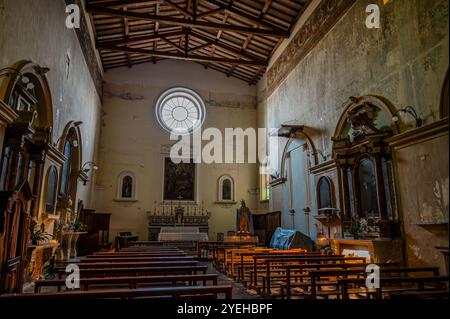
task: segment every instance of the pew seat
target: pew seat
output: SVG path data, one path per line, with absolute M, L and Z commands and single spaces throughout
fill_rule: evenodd
M 224 285 L 219 285 L 217 286 L 192 286 L 170 287 L 156 287 L 148 288 L 126 289 L 91 290 L 87 291 L 67 291 L 51 293 L 13 294 L 8 294 L 0 295 L 0 300 L 16 300 L 20 301 L 31 300 L 70 300 L 77 299 L 81 300 L 96 299 L 129 299 L 166 298 L 183 298 L 194 297 L 217 298 L 219 294 L 225 296 L 225 299 L 232 299 L 232 286 Z
M 217 285 L 218 274 L 201 274 L 197 275 L 171 275 L 149 276 L 141 276 L 133 277 L 135 276 L 100 278 L 81 278 L 79 282 L 81 290 L 85 291 L 89 290 L 92 285 L 97 289 L 101 286 L 127 285 L 129 289 L 134 289 L 143 284 L 174 284 L 182 282 L 186 283 L 187 281 L 191 285 L 197 284 L 197 282 L 202 282 L 204 286 L 209 280 L 213 285 Z M 40 293 L 42 287 L 56 287 L 58 292 L 63 290 L 61 288 L 66 286 L 66 281 L 63 279 L 56 279 L 54 280 L 39 280 L 35 282 L 35 293 Z

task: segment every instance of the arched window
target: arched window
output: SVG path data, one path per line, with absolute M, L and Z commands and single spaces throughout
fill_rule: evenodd
M 119 175 L 118 182 L 117 196 L 116 200 L 123 201 L 135 201 L 136 199 L 136 179 L 134 173 L 133 173 L 129 171 L 124 171 Z
M 162 93 L 157 102 L 155 110 L 158 122 L 163 129 L 170 133 L 182 135 L 191 133 L 202 125 L 204 121 L 206 112 L 205 105 L 201 97 L 197 93 L 190 89 L 181 87 L 174 87 Z
M 55 210 L 56 201 L 57 187 L 57 181 L 58 179 L 57 172 L 56 168 L 53 166 L 49 169 L 47 177 L 46 189 L 45 210 L 46 214 L 53 214 Z
M 235 200 L 235 188 L 234 181 L 232 177 L 228 175 L 224 175 L 219 178 L 218 183 L 218 202 L 234 202 Z
M 328 177 L 321 177 L 317 185 L 318 207 L 319 209 L 326 208 L 333 208 L 332 193 L 331 183 Z

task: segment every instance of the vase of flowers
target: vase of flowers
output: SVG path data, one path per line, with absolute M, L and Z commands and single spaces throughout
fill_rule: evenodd
M 42 222 L 38 228 L 37 227 L 37 221 L 33 220 L 30 223 L 30 238 L 32 245 L 38 245 L 39 242 L 42 241 L 52 238 L 52 235 L 46 232 L 45 231 L 45 226 Z

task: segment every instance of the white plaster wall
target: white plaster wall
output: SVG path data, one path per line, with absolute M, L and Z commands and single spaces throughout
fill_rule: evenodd
M 8 67 L 20 60 L 30 60 L 38 65 L 51 68 L 46 75 L 49 85 L 53 102 L 53 140 L 56 141 L 61 135 L 66 123 L 72 120 L 77 121 L 84 121 L 81 127 L 83 152 L 83 162 L 96 160 L 96 148 L 99 135 L 99 124 L 101 105 L 101 100 L 95 88 L 74 30 L 67 29 L 65 25 L 66 14 L 64 10 L 66 6 L 64 0 L 0 0 L 0 68 Z M 77 198 L 84 200 L 85 207 L 91 207 L 93 203 L 91 196 L 91 182 L 84 186 L 79 182 Z M 70 57 L 70 65 L 68 75 L 66 71 L 66 56 Z
M 142 240 L 147 240 L 147 211 L 153 210 L 155 200 L 159 203 L 162 199 L 163 166 L 162 162 L 161 145 L 172 144 L 167 133 L 158 126 L 154 113 L 156 100 L 163 91 L 174 86 L 183 86 L 191 88 L 200 94 L 205 101 L 207 113 L 203 128 L 214 127 L 221 129 L 238 127 L 245 128 L 256 126 L 256 87 L 226 76 L 213 70 L 205 70 L 203 66 L 191 62 L 175 61 L 162 61 L 155 64 L 136 65 L 132 69 L 124 68 L 110 70 L 105 73 L 105 93 L 103 103 L 102 129 L 100 147 L 100 168 L 97 181 L 97 206 L 99 210 L 111 212 L 111 237 L 119 231 L 129 230 L 137 233 Z M 244 198 L 251 209 L 257 209 L 257 197 L 249 194 L 248 189 L 258 187 L 256 172 L 256 164 L 199 164 L 199 202 L 204 202 L 205 209 L 212 213 L 210 221 L 210 239 L 216 239 L 216 233 L 235 229 L 235 211 L 238 204 L 230 207 L 223 207 L 214 203 L 217 199 L 217 179 L 224 174 L 230 174 L 236 181 L 236 200 Z M 117 189 L 117 176 L 124 170 L 133 170 L 137 177 L 137 203 L 122 203 L 114 201 Z

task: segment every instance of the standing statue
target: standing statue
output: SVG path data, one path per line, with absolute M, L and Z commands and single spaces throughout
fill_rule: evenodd
M 237 227 L 236 225 L 238 235 L 253 235 L 254 233 L 252 215 L 244 200 L 241 200 L 241 206 L 237 211 Z

